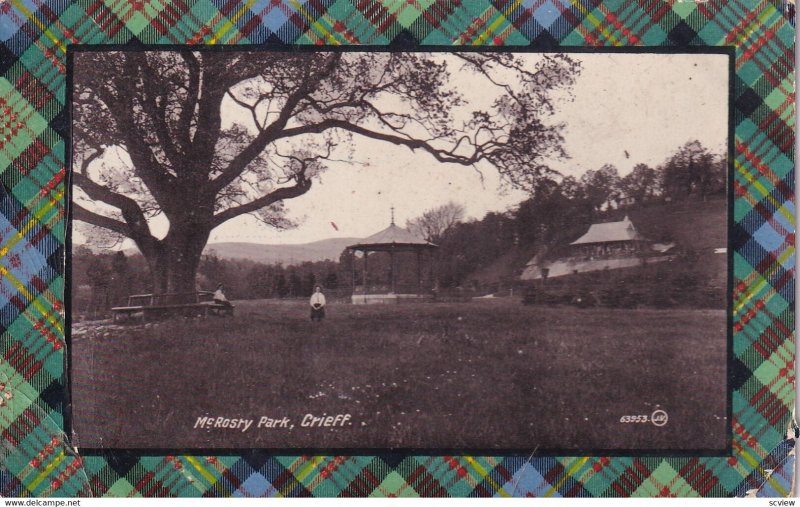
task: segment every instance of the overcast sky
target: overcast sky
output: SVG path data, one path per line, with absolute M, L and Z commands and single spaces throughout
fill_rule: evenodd
M 574 87 L 574 101 L 560 102 L 557 120 L 566 123 L 564 147 L 571 158 L 552 162 L 551 167 L 565 174 L 579 175 L 608 163 L 615 165 L 624 176 L 640 161 L 656 167 L 687 141 L 696 139 L 719 154 L 726 150 L 728 118 L 728 56 L 722 55 L 572 54 L 573 58 L 581 62 L 583 69 Z M 222 225 L 212 232 L 210 242 L 241 241 L 268 243 L 302 243 L 335 237 L 366 237 L 388 226 L 392 205 L 399 225 L 429 209 L 451 200 L 465 205 L 469 218 L 481 218 L 489 211 L 504 211 L 527 197 L 519 191 L 501 189 L 499 179 L 488 165 L 475 169 L 437 163 L 431 156 L 385 143 L 355 138 L 352 163 L 332 162 L 307 194 L 286 202 L 291 217 L 301 222 L 299 228 L 279 232 L 260 225 L 250 216 L 240 217 Z M 230 102 L 227 117 L 245 113 Z M 540 57 L 535 54 L 522 54 L 533 65 Z

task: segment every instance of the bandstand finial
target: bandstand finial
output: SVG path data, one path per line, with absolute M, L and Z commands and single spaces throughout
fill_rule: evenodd
M 391 225 L 395 225 L 395 221 L 394 214 L 395 209 L 394 206 L 391 206 L 390 211 L 391 209 Z

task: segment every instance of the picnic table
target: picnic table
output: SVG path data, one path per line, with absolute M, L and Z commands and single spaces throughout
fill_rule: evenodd
M 191 317 L 217 315 L 233 316 L 234 310 L 234 305 L 215 302 L 213 298 L 214 293 L 209 291 L 197 291 L 189 293 L 141 294 L 128 296 L 127 305 L 111 308 L 114 323 L 120 318 L 129 319 L 139 315 L 143 321 L 172 316 L 184 316 Z

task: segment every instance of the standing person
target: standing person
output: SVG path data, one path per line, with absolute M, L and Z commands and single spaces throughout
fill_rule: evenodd
M 310 303 L 311 309 L 310 317 L 313 322 L 315 320 L 319 322 L 325 317 L 325 310 L 326 300 L 324 295 L 321 291 L 321 286 L 315 286 L 315 291 L 312 295 L 310 299 Z

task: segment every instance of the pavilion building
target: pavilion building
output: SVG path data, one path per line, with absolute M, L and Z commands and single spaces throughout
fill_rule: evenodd
M 587 272 L 628 268 L 651 262 L 659 262 L 673 259 L 668 253 L 676 245 L 653 243 L 640 234 L 626 215 L 622 221 L 592 224 L 587 232 L 570 244 L 567 254 L 555 260 L 545 261 L 536 257 L 530 260 L 519 279 L 530 280 L 552 278 Z

